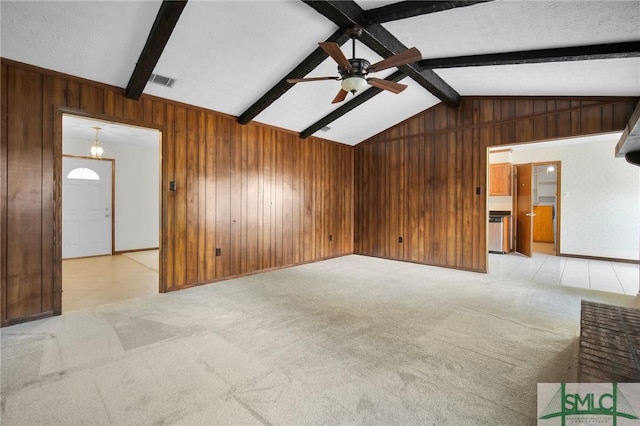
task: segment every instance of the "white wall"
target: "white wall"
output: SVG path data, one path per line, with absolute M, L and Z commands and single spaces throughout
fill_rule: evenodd
M 640 167 L 629 164 L 624 158 L 614 158 L 614 151 L 619 135 L 601 135 L 579 139 L 579 143 L 563 144 L 559 142 L 550 142 L 536 145 L 531 149 L 515 149 L 510 155 L 512 164 L 535 162 L 561 161 L 561 196 L 560 253 L 568 254 L 636 260 L 640 258 Z
M 104 152 L 103 158 L 115 159 L 115 217 L 115 251 L 121 251 L 152 248 L 157 248 L 159 244 L 159 218 L 160 214 L 159 193 L 159 182 L 160 178 L 159 163 L 159 143 L 154 146 L 145 146 L 122 143 L 114 143 L 108 144 L 103 142 Z M 63 143 L 63 153 L 69 155 L 88 156 L 91 140 L 79 140 L 64 138 Z

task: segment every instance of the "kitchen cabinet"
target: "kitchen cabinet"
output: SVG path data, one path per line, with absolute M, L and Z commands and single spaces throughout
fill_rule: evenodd
M 534 206 L 533 229 L 533 242 L 543 242 L 554 243 L 553 217 L 553 206 L 540 205 Z
M 494 164 L 490 164 L 489 185 L 489 195 L 496 196 L 507 196 L 511 195 L 511 175 L 512 163 L 496 163 Z

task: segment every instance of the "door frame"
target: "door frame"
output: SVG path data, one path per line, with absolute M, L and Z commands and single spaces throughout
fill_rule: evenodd
M 556 209 L 555 213 L 556 219 L 555 240 L 554 245 L 554 252 L 555 256 L 559 256 L 561 252 L 560 253 L 561 229 L 561 193 L 561 160 L 552 160 L 548 161 L 536 162 L 531 163 L 533 171 L 538 166 L 546 166 L 553 165 L 556 170 Z M 533 192 L 533 186 L 532 189 Z M 533 234 L 532 237 L 533 240 Z
M 556 220 L 554 248 L 554 255 L 558 257 L 561 253 L 560 249 L 561 235 L 561 193 L 561 160 L 551 160 L 549 161 L 513 164 L 514 166 L 522 164 L 531 164 L 532 172 L 532 180 L 533 178 L 533 174 L 537 166 L 546 166 L 553 165 L 556 169 L 556 212 L 555 210 Z M 512 211 L 517 211 L 516 204 L 517 206 L 516 194 L 514 194 Z M 514 218 L 514 229 L 517 225 L 517 214 Z M 515 248 L 515 232 L 512 237 L 514 246 Z M 531 247 L 533 247 L 533 232 L 531 238 Z M 514 191 L 517 191 L 517 186 L 514 186 Z M 533 197 L 533 185 L 531 191 Z
M 110 254 L 113 255 L 115 254 L 115 190 L 115 168 L 116 164 L 115 159 L 109 158 L 95 158 L 88 156 L 80 156 L 76 155 L 62 154 L 62 157 L 81 159 L 96 161 L 107 161 L 111 162 L 111 207 L 110 205 L 111 213 L 111 247 Z M 63 196 L 61 190 L 60 205 L 62 209 Z M 63 233 L 60 240 L 61 244 L 63 244 Z M 64 182 L 64 176 L 61 175 L 61 181 Z M 87 257 L 93 257 L 92 255 Z M 62 224 L 62 220 L 60 223 Z
M 531 141 L 523 143 L 519 143 L 495 145 L 490 145 L 486 147 L 486 164 L 485 177 L 486 181 L 485 202 L 485 248 L 486 264 L 489 265 L 489 239 L 488 234 L 489 220 L 489 175 L 490 157 L 491 153 L 510 151 L 511 147 L 515 145 L 524 145 L 545 142 L 543 139 L 538 141 Z M 556 215 L 556 234 L 555 255 L 560 257 L 561 235 L 561 202 L 562 194 L 561 179 L 562 173 L 560 160 L 550 160 L 548 161 L 531 162 L 532 170 L 535 166 L 552 164 L 556 166 L 557 173 L 556 190 L 557 194 L 556 199 L 557 208 Z M 516 200 L 517 187 L 513 173 L 511 185 L 512 193 L 512 230 L 511 241 L 512 247 L 516 248 L 516 241 L 517 217 L 513 213 L 517 211 L 516 206 Z M 515 164 L 512 164 L 513 170 L 515 173 Z
M 54 243 L 53 250 L 54 264 L 53 269 L 53 315 L 62 315 L 62 208 L 61 204 L 62 198 L 62 174 L 63 116 L 67 114 L 89 119 L 99 120 L 107 122 L 150 129 L 159 131 L 159 194 L 159 204 L 158 208 L 159 216 L 159 276 L 158 289 L 159 293 L 166 293 L 166 288 L 163 221 L 164 221 L 164 209 L 166 194 L 162 189 L 162 184 L 165 173 L 163 154 L 163 140 L 165 136 L 164 126 L 146 122 L 126 119 L 109 115 L 88 112 L 81 109 L 59 106 L 55 107 L 53 124 L 54 128 L 53 149 L 53 201 L 54 207 L 53 221 L 54 225 L 53 238 Z

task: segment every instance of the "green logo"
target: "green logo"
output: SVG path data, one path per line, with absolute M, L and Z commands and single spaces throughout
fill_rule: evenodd
M 551 399 L 539 418 L 540 420 L 544 420 L 559 417 L 563 426 L 564 426 L 568 417 L 573 416 L 609 416 L 612 421 L 612 425 L 617 426 L 617 418 L 624 418 L 634 420 L 639 419 L 633 408 L 619 388 L 617 383 L 612 384 L 611 392 L 601 390 L 603 384 L 581 384 L 580 388 L 574 392 L 568 392 L 565 383 L 561 383 L 558 390 Z M 581 419 L 574 419 L 582 423 Z M 594 388 L 590 391 L 585 389 Z

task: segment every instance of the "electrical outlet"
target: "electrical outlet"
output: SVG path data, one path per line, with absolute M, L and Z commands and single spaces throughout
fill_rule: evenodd
M 217 256 L 221 256 L 221 248 L 216 248 L 215 251 L 215 255 Z
M 175 181 L 170 181 L 169 184 L 169 190 L 172 191 L 176 191 L 176 185 Z
M 480 187 L 476 187 L 476 195 L 480 195 L 481 193 L 481 189 Z
M 328 236 L 329 241 L 332 241 L 332 234 L 329 234 L 329 238 Z
M 404 237 L 400 236 L 398 238 L 398 243 L 403 243 L 403 238 Z

